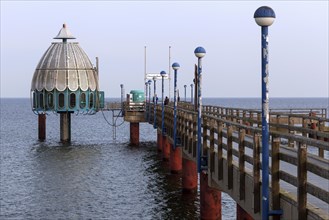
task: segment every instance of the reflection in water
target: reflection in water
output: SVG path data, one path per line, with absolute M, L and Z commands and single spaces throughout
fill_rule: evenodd
M 161 155 L 157 157 L 157 163 L 147 169 L 146 168 L 146 172 L 151 172 L 154 179 L 149 182 L 150 186 L 149 189 L 155 189 L 159 191 L 155 192 L 152 192 L 152 194 L 158 194 L 155 201 L 158 205 L 155 210 L 153 210 L 153 218 L 170 219 L 193 219 L 198 218 L 199 214 L 199 198 L 197 193 L 187 194 L 182 192 L 182 187 L 181 183 L 182 175 L 180 174 L 171 174 L 170 171 L 169 162 L 161 160 Z M 154 187 L 155 184 L 158 187 Z

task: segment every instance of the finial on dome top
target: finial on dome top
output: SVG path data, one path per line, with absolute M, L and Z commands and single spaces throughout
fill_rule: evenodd
M 63 39 L 63 42 L 66 42 L 67 39 L 76 39 L 71 33 L 68 29 L 65 23 L 64 22 L 62 29 L 61 29 L 56 37 L 53 38 L 56 39 Z

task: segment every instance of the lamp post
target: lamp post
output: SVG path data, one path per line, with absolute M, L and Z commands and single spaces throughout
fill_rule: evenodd
M 148 100 L 148 81 L 146 81 L 145 84 L 145 107 L 146 113 L 148 109 L 147 110 L 147 106 L 148 102 L 147 104 Z M 146 117 L 147 119 L 147 114 Z
M 162 122 L 161 126 L 162 134 L 164 135 L 166 131 L 165 132 L 164 119 L 164 77 L 166 76 L 166 72 L 165 71 L 161 71 L 160 74 L 162 78 L 162 98 L 161 96 L 162 102 L 162 119 L 161 124 Z
M 149 96 L 148 99 L 149 97 L 148 104 L 148 120 L 150 123 L 150 112 L 151 108 L 150 110 L 151 96 L 151 82 L 153 81 L 149 80 L 148 81 L 149 92 Z
M 193 104 L 193 84 L 190 84 L 191 88 L 191 104 Z
M 269 104 L 268 91 L 269 93 L 268 84 L 269 79 L 268 56 L 268 26 L 272 25 L 274 21 L 275 17 L 275 13 L 270 7 L 266 6 L 262 6 L 255 11 L 254 16 L 256 22 L 261 28 L 261 40 L 262 68 L 261 82 L 262 86 L 262 219 L 267 220 L 269 216 L 269 153 Z
M 122 84 L 120 84 L 121 92 L 121 115 L 124 115 L 125 110 L 124 107 L 124 85 Z
M 186 102 L 187 101 L 186 98 L 186 89 L 187 85 L 184 85 L 184 101 Z
M 145 82 L 145 104 L 147 102 L 148 90 L 148 82 Z
M 177 63 L 173 63 L 172 66 L 172 67 L 174 71 L 174 136 L 173 134 L 174 139 L 174 143 L 173 147 L 175 150 L 177 142 L 176 141 L 177 137 L 176 137 L 177 117 L 177 72 L 180 67 L 181 66 Z
M 154 83 L 154 122 L 153 127 L 156 128 L 157 128 L 156 123 L 156 106 L 157 102 L 156 98 L 157 100 L 156 89 L 156 78 L 154 75 L 153 79 Z
M 202 74 L 201 76 L 202 70 L 202 58 L 205 56 L 206 52 L 204 48 L 202 47 L 197 47 L 194 51 L 195 56 L 198 58 L 197 82 L 198 92 L 198 112 L 197 117 L 198 115 L 197 124 L 198 128 L 197 145 L 197 161 L 198 173 L 202 172 L 201 171 L 201 127 L 202 107 L 202 101 L 201 90 L 201 86 Z

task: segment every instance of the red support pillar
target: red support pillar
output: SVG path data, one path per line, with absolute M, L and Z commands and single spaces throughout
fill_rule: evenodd
M 190 192 L 195 192 L 197 191 L 198 181 L 197 167 L 195 162 L 184 158 L 182 160 L 183 163 L 182 164 L 183 169 L 182 170 L 182 183 L 183 191 Z
M 163 140 L 161 132 L 158 131 L 157 134 L 157 147 L 159 153 L 160 151 L 161 153 L 162 149 Z
M 236 212 L 236 219 L 239 220 L 253 220 L 253 218 L 242 208 L 241 207 L 238 203 L 237 205 Z
M 172 144 L 168 144 L 168 146 L 170 153 L 170 167 L 171 173 L 180 173 L 182 170 L 182 148 L 180 147 L 176 147 L 174 150 Z
M 200 207 L 201 219 L 221 219 L 221 191 L 217 190 L 208 186 L 208 174 L 205 172 L 201 172 L 200 175 Z
M 162 157 L 164 161 L 169 161 L 170 153 L 170 144 L 168 139 L 166 135 L 162 135 Z
M 40 139 L 42 141 L 46 139 L 46 114 L 38 114 L 38 135 L 39 141 Z
M 139 144 L 139 123 L 137 122 L 130 122 L 130 145 L 134 146 L 138 146 Z

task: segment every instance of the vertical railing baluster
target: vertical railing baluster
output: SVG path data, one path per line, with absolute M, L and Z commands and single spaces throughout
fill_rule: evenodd
M 193 118 L 193 157 L 196 158 L 197 152 L 197 115 L 195 114 Z
M 260 205 L 261 201 L 260 194 L 260 139 L 259 134 L 255 133 L 254 132 L 253 143 L 253 180 L 254 184 L 253 188 L 254 198 L 253 209 L 254 207 L 254 213 L 256 213 L 260 212 Z
M 299 142 L 298 145 L 298 154 L 297 159 L 298 157 L 297 168 L 297 185 L 298 183 L 297 189 L 297 193 L 298 219 L 301 220 L 306 220 L 307 218 L 307 207 L 306 209 L 307 201 L 307 148 L 305 144 Z
M 233 128 L 230 124 L 227 129 L 227 164 L 228 168 L 227 172 L 228 182 L 228 189 L 232 189 L 233 187 L 233 163 L 232 165 L 233 157 L 233 136 L 232 138 L 233 132 Z
M 189 133 L 188 148 L 188 152 L 191 154 L 193 150 L 192 151 L 193 141 L 193 115 L 190 114 L 188 117 L 189 121 Z
M 271 181 L 272 189 L 271 187 L 272 199 L 272 206 L 273 210 L 279 210 L 280 208 L 280 172 L 280 156 L 279 158 L 280 151 L 279 153 L 280 145 L 280 138 L 276 136 L 272 135 L 271 154 L 271 172 L 272 176 Z M 273 215 L 273 220 L 279 220 L 281 216 L 277 215 Z
M 302 121 L 302 127 L 305 129 L 307 129 L 307 123 L 305 118 L 303 116 Z M 307 137 L 307 133 L 308 132 L 304 131 L 302 132 L 302 136 Z
M 290 128 L 294 126 L 294 121 L 291 116 L 290 114 L 288 117 L 288 132 L 289 134 L 293 134 L 294 132 L 294 130 L 290 130 L 292 129 Z M 288 146 L 290 147 L 294 147 L 294 141 L 293 141 L 289 139 L 288 142 Z
M 322 122 L 318 121 L 318 127 L 320 132 L 324 132 L 324 126 L 325 126 L 324 122 Z M 319 157 L 324 158 L 324 149 L 320 148 L 319 149 Z M 317 136 L 315 136 L 316 138 L 320 140 L 324 140 L 325 139 Z
M 209 137 L 210 143 L 210 148 L 208 157 L 209 161 L 209 170 L 208 175 L 210 175 L 212 179 L 212 175 L 214 171 L 215 163 L 215 159 L 214 142 L 215 125 L 215 123 L 214 119 L 211 119 L 210 122 L 210 139 Z
M 217 129 L 218 131 L 218 141 L 217 145 L 218 163 L 218 180 L 222 180 L 223 178 L 223 123 L 219 121 Z
M 202 141 L 202 156 L 208 155 L 206 154 L 205 154 L 207 150 L 207 140 L 208 124 L 208 118 L 204 116 L 203 115 L 202 122 L 203 122 L 202 125 L 202 138 L 203 136 Z
M 184 139 L 183 144 L 186 150 L 188 149 L 187 142 L 188 144 L 188 114 L 190 113 L 184 112 Z
M 240 200 L 244 200 L 245 198 L 245 142 L 244 144 L 245 139 L 245 135 L 246 133 L 244 129 L 240 129 L 239 134 L 239 186 L 239 198 Z
M 258 112 L 257 115 L 257 127 L 260 127 L 258 128 L 262 127 L 262 123 L 261 112 Z

